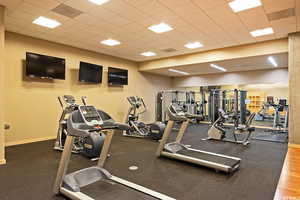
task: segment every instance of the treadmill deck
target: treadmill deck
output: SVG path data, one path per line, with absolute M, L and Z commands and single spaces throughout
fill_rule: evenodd
M 228 166 L 232 168 L 235 168 L 236 165 L 239 165 L 240 161 L 241 160 L 236 160 L 234 159 L 217 156 L 216 155 L 206 154 L 201 152 L 184 149 L 181 150 L 176 153 L 178 154 L 191 157 L 198 159 L 204 160 L 220 164 Z
M 156 200 L 158 199 L 144 193 L 142 193 L 129 187 L 127 187 L 123 185 L 110 180 L 102 180 L 81 188 L 81 192 L 88 195 L 96 200 L 119 200 L 117 199 L 124 200 Z

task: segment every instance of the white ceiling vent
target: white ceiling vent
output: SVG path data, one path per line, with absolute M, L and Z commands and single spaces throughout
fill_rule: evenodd
M 51 10 L 56 13 L 70 18 L 74 18 L 78 16 L 84 12 L 81 11 L 64 4 L 61 4 L 58 6 Z
M 295 8 L 288 8 L 290 9 L 282 10 L 280 11 L 267 14 L 268 19 L 271 21 L 282 19 L 295 16 Z

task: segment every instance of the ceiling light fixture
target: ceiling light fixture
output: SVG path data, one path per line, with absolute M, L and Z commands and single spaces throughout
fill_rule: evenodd
M 54 28 L 55 28 L 61 25 L 61 23 L 55 20 L 50 19 L 42 16 L 41 16 L 37 18 L 32 22 L 32 23 L 42 26 L 53 29 Z
M 273 34 L 274 33 L 273 28 L 269 27 L 270 28 L 260 29 L 256 30 L 249 33 L 254 37 L 257 37 L 265 35 Z
M 109 46 L 115 46 L 120 44 L 122 43 L 118 41 L 113 39 L 109 39 L 101 41 L 102 44 Z
M 159 34 L 160 33 L 168 32 L 169 31 L 173 30 L 173 28 L 169 25 L 165 23 L 162 22 L 162 23 L 155 25 L 151 25 L 153 26 L 148 27 L 148 29 L 154 32 Z
M 278 65 L 275 59 L 273 58 L 275 57 L 270 56 L 269 55 L 268 60 L 274 67 L 278 67 Z
M 148 52 L 144 52 L 140 54 L 140 55 L 148 57 L 153 56 L 157 55 L 156 54 L 156 53 L 149 51 Z
M 202 43 L 198 42 L 190 42 L 192 43 L 188 43 L 184 45 L 186 48 L 192 49 L 199 48 L 204 46 Z
M 100 5 L 107 3 L 109 0 L 88 0 L 91 2 L 95 4 Z
M 170 72 L 173 72 L 185 75 L 189 75 L 189 73 L 182 71 L 173 69 L 169 69 Z
M 262 6 L 261 0 L 234 0 L 229 3 L 229 5 L 234 12 L 238 12 L 249 9 L 254 8 L 260 6 Z
M 224 68 L 214 64 L 210 64 L 211 67 L 219 70 L 225 72 L 228 70 Z

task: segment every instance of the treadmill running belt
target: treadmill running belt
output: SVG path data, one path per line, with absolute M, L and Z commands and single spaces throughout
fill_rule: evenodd
M 182 155 L 189 156 L 191 157 L 200 159 L 213 162 L 220 164 L 226 165 L 232 167 L 232 168 L 240 163 L 240 162 L 241 161 L 228 158 L 221 157 L 213 155 L 203 153 L 189 150 L 183 149 L 177 152 L 177 153 Z
M 151 196 L 135 190 L 131 188 L 115 182 L 107 180 L 102 180 L 104 181 L 98 181 L 85 187 L 80 188 L 81 192 L 97 200 L 156 200 L 158 199 Z

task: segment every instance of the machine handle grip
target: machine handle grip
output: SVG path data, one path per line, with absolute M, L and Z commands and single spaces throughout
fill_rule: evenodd
M 86 101 L 87 97 L 86 96 L 82 96 L 81 98 L 83 105 L 85 105 L 86 107 L 87 103 L 87 99 Z

